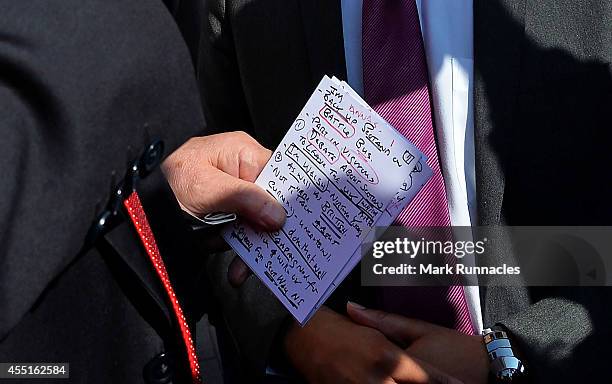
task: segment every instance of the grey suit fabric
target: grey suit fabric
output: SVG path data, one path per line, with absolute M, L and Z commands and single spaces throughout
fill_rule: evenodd
M 480 225 L 609 225 L 612 221 L 612 207 L 607 200 L 612 188 L 608 167 L 612 165 L 611 136 L 612 120 L 608 110 L 612 102 L 612 33 L 612 4 L 603 0 L 557 1 L 513 0 L 474 0 L 475 130 L 478 212 Z M 197 69 L 210 131 L 246 130 L 271 149 L 276 146 L 323 74 L 346 78 L 339 1 L 309 0 L 216 0 L 208 2 Z M 501 323 L 510 330 L 530 365 L 532 382 L 573 382 L 579 379 L 599 383 L 605 372 L 606 346 L 611 340 L 612 294 L 608 288 L 523 288 L 498 286 L 481 288 L 482 310 L 486 325 Z M 282 336 L 282 326 L 289 316 L 254 276 L 240 289 L 227 284 L 227 267 L 234 253 L 209 258 L 208 269 L 235 342 L 248 366 L 260 374 L 269 360 L 274 340 Z M 371 291 L 360 287 L 358 276 L 351 275 L 327 304 L 340 310 L 348 298 L 370 305 Z M 508 247 L 499 247 L 499 258 L 504 258 L 513 251 Z
M 153 375 L 163 362 L 168 368 L 162 382 L 187 382 L 186 352 L 178 337 L 180 331 L 172 313 L 172 305 L 132 226 L 125 220 L 90 247 L 83 247 L 88 230 L 109 197 L 113 171 L 116 183 L 125 173 L 128 161 L 132 161 L 152 138 L 164 140 L 167 155 L 202 129 L 204 123 L 192 60 L 171 13 L 162 1 L 50 0 L 0 1 L 0 241 L 0 362 L 69 362 L 71 383 L 139 383 Z M 202 269 L 176 201 L 159 169 L 140 182 L 138 192 L 188 321 L 195 322 L 203 310 L 197 275 Z M 165 361 L 157 358 L 162 351 L 167 355 Z M 11 382 L 31 381 L 23 378 Z

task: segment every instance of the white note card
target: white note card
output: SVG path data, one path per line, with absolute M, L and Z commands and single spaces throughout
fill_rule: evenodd
M 431 170 L 419 150 L 371 109 L 346 83 L 324 76 L 255 182 L 279 201 L 287 212 L 287 220 L 282 229 L 272 233 L 262 232 L 239 220 L 224 228 L 222 236 L 253 271 L 279 299 L 301 325 L 309 319 L 360 260 L 360 245 L 374 226 L 389 226 L 398 214 L 405 208 L 431 175 Z

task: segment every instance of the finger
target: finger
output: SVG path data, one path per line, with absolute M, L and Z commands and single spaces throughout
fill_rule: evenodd
M 400 383 L 430 383 L 430 376 L 425 368 L 414 359 L 410 357 L 405 353 L 402 352 L 397 355 L 397 360 L 395 366 L 391 372 L 390 375 L 395 382 Z
M 358 304 L 351 302 L 347 302 L 347 312 L 350 318 L 356 323 L 373 328 L 378 330 L 391 340 L 401 345 L 405 345 L 431 331 L 432 327 L 429 323 L 378 310 L 368 309 Z
M 409 357 L 414 363 L 420 367 L 420 370 L 425 373 L 426 379 L 423 383 L 434 384 L 463 384 L 462 381 L 442 371 L 430 364 L 422 360 L 413 357 Z M 407 382 L 400 377 L 398 377 L 397 380 L 398 384 Z M 413 381 L 406 381 L 410 383 L 413 383 Z
M 253 138 L 244 132 L 231 132 L 215 137 L 214 145 L 219 151 L 215 164 L 217 168 L 233 176 L 239 177 L 244 180 L 253 182 L 261 172 L 270 158 L 273 152 L 264 147 Z
M 239 154 L 239 177 L 244 180 L 254 182 L 264 168 L 273 153 L 256 142 L 253 148 L 243 149 Z
M 416 383 L 420 384 L 431 383 L 447 383 L 440 380 L 446 380 L 447 376 L 432 366 L 411 356 L 402 349 L 392 344 L 391 348 L 387 349 L 384 358 L 383 372 L 385 380 L 393 380 L 397 383 Z
M 193 200 L 199 202 L 198 212 L 194 212 L 201 215 L 214 211 L 233 212 L 257 226 L 265 230 L 276 230 L 283 226 L 286 217 L 286 213 L 283 207 L 269 194 L 261 188 L 253 183 L 239 179 L 214 168 L 209 168 L 207 172 L 209 173 L 208 177 L 199 178 L 200 184 L 195 187 L 196 191 Z
M 228 271 L 228 279 L 231 285 L 235 287 L 240 287 L 244 282 L 252 273 L 252 272 L 244 262 L 236 255 L 230 264 Z
M 462 384 L 461 381 L 443 372 L 431 365 L 421 360 L 412 357 L 406 354 L 402 354 L 396 368 L 392 374 L 393 379 L 399 384 Z

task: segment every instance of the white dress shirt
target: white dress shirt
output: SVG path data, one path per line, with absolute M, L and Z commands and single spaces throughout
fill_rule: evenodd
M 422 30 L 428 66 L 433 103 L 433 114 L 442 171 L 445 183 L 451 223 L 455 226 L 469 226 L 476 221 L 476 195 L 474 161 L 473 110 L 472 90 L 473 84 L 473 25 L 472 0 L 416 0 Z M 363 96 L 362 45 L 362 0 L 341 0 L 344 43 L 348 82 L 355 91 Z M 465 287 L 466 298 L 475 333 L 483 328 L 478 287 Z

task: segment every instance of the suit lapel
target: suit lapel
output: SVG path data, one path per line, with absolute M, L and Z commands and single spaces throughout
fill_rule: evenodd
M 510 153 L 512 132 L 515 123 L 513 118 L 518 102 L 521 74 L 521 56 L 525 41 L 524 17 L 526 0 L 474 0 L 474 112 L 475 120 L 474 131 L 478 210 L 478 224 L 484 226 L 506 225 L 503 210 L 503 200 L 505 185 L 505 170 L 512 166 Z M 529 303 L 529 296 L 526 287 L 496 285 L 490 281 L 493 286 L 482 286 L 480 290 L 481 306 L 485 326 L 489 326 L 512 313 L 516 313 Z M 488 251 L 486 264 L 498 266 L 513 259 L 511 242 L 507 233 L 501 231 L 498 243 Z
M 334 75 L 346 81 L 346 69 L 342 28 L 342 22 L 341 5 L 339 0 L 299 0 L 299 7 L 301 13 L 307 52 L 309 60 L 310 70 L 313 82 L 318 83 L 324 74 L 331 76 Z
M 505 184 L 504 169 L 508 166 L 509 158 L 507 151 L 513 125 L 513 113 L 516 106 L 520 76 L 521 53 L 524 40 L 524 18 L 525 0 L 474 0 L 474 71 L 475 79 L 474 94 L 476 169 L 479 225 L 496 225 L 503 222 L 502 204 Z

